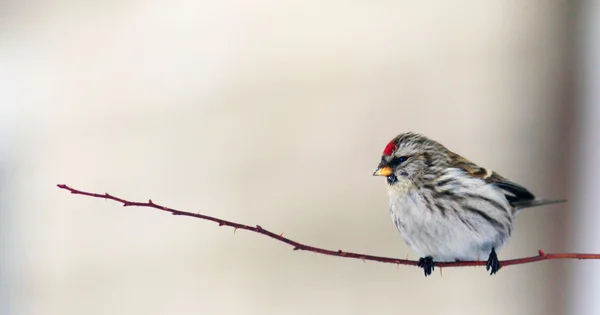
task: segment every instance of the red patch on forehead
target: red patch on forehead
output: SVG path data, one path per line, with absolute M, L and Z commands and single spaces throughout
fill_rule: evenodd
M 396 150 L 396 145 L 392 139 L 386 146 L 383 152 L 384 155 L 389 156 Z

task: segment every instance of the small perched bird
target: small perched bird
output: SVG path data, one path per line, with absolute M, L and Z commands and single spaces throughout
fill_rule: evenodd
M 387 176 L 387 189 L 390 200 L 389 210 L 392 220 L 407 244 L 420 255 L 418 267 L 423 268 L 426 277 L 434 271 L 434 261 L 467 261 L 478 260 L 487 257 L 486 269 L 493 275 L 499 270 L 500 265 L 496 252 L 510 237 L 515 216 L 521 209 L 548 204 L 563 202 L 566 200 L 555 200 L 537 199 L 530 191 L 490 170 L 479 166 L 451 151 L 439 143 L 419 134 L 410 132 L 400 134 L 390 141 L 385 148 L 379 164 L 373 176 Z

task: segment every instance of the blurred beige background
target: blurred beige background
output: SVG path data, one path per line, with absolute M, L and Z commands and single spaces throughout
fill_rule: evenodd
M 371 176 L 385 144 L 398 133 L 410 130 L 420 132 L 532 189 L 539 196 L 563 197 L 569 194 L 565 182 L 571 112 L 573 53 L 570 41 L 576 10 L 568 1 L 328 1 L 115 1 L 88 3 L 65 1 L 0 2 L 1 159 L 2 251 L 0 281 L 3 314 L 405 314 L 568 314 L 564 284 L 569 264 L 590 268 L 591 262 L 553 261 L 507 268 L 492 278 L 481 268 L 449 268 L 426 279 L 417 268 L 341 259 L 300 252 L 262 236 L 226 228 L 207 222 L 68 194 L 54 187 L 58 183 L 135 200 L 153 199 L 156 203 L 264 227 L 310 245 L 379 255 L 418 258 L 402 241 L 389 218 L 384 180 Z M 534 255 L 539 248 L 551 252 L 565 251 L 564 218 L 573 206 L 568 204 L 528 210 L 519 217 L 513 237 L 500 254 L 503 259 Z

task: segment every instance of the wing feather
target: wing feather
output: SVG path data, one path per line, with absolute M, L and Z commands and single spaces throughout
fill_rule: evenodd
M 457 154 L 449 152 L 451 166 L 466 171 L 471 176 L 475 178 L 479 178 L 490 184 L 495 185 L 500 188 L 511 205 L 515 205 L 516 204 L 534 200 L 535 196 L 526 188 L 503 177 L 497 173 L 485 168 L 481 167 Z

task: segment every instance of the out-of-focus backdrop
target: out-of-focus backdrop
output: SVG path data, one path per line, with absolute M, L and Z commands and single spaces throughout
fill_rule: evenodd
M 327 1 L 94 1 L 0 1 L 0 314 L 8 314 L 452 314 L 599 314 L 600 261 L 552 261 L 506 268 L 491 278 L 483 268 L 448 268 L 425 279 L 418 268 L 344 259 L 292 251 L 290 247 L 262 236 L 143 208 L 123 208 L 117 203 L 71 195 L 55 187 L 57 183 L 141 201 L 149 199 L 176 208 L 262 226 L 309 245 L 411 259 L 419 258 L 402 242 L 389 217 L 384 179 L 371 176 L 385 144 L 399 132 L 418 131 L 526 186 L 542 197 L 567 197 L 576 202 L 527 210 L 519 216 L 511 242 L 499 253 L 503 259 L 534 255 L 538 250 L 600 252 L 596 210 L 600 171 L 591 157 L 600 157 L 597 105 L 587 62 L 595 57 L 586 38 L 593 38 L 595 3 L 576 5 L 570 1 Z

